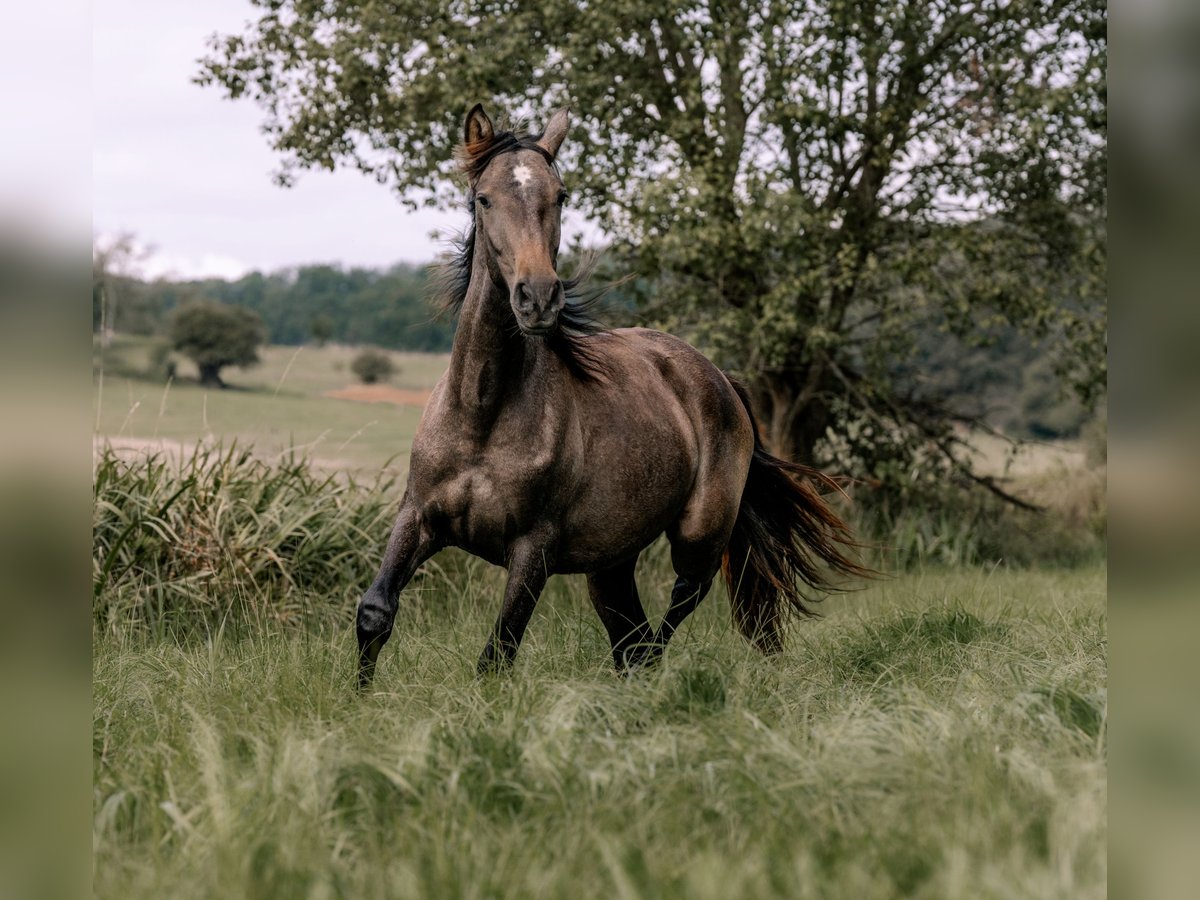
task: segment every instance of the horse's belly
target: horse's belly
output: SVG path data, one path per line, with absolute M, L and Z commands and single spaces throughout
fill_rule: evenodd
M 641 518 L 625 527 L 618 524 L 610 530 L 582 532 L 566 536 L 561 543 L 556 560 L 555 571 L 562 574 L 577 573 L 591 573 L 605 570 L 638 554 L 647 547 L 675 521 L 679 511 L 675 511 L 670 514 L 652 518 Z
M 559 552 L 559 570 L 565 572 L 589 572 L 601 570 L 636 555 L 673 524 L 686 504 L 692 488 L 694 471 L 687 457 L 681 454 L 652 460 L 627 460 L 624 466 L 594 480 L 575 505 L 565 512 Z

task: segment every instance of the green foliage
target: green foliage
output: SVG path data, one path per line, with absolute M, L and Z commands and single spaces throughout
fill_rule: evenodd
M 211 301 L 192 301 L 176 310 L 170 319 L 169 334 L 172 347 L 195 362 L 200 372 L 200 380 L 207 384 L 221 385 L 219 369 L 232 365 L 244 367 L 258 363 L 258 350 L 266 338 L 266 331 L 261 318 L 253 312 Z
M 255 312 L 264 320 L 271 343 L 301 345 L 314 338 L 319 344 L 332 339 L 345 344 L 371 343 L 395 349 L 427 351 L 448 351 L 453 333 L 453 324 L 436 318 L 425 299 L 429 291 L 430 269 L 402 264 L 385 270 L 315 265 L 269 274 L 254 272 L 232 281 L 217 278 L 188 282 L 159 281 L 135 284 L 152 324 L 198 295 Z
M 371 384 L 389 380 L 396 372 L 396 368 L 389 354 L 383 351 L 373 348 L 367 348 L 356 355 L 351 363 L 351 370 L 359 380 L 365 384 Z
M 1052 340 L 1031 338 L 1010 325 L 997 325 L 964 338 L 954 334 L 942 323 L 931 322 L 916 328 L 911 336 L 913 351 L 911 358 L 893 368 L 893 377 L 914 400 L 941 408 L 961 422 L 981 421 L 1013 438 L 1043 440 L 1076 437 L 1088 417 L 1085 408 L 1069 385 L 1054 371 Z
M 818 3 L 675 2 L 546 0 L 526 3 L 261 3 L 262 14 L 240 34 L 215 37 L 197 79 L 263 108 L 267 136 L 282 159 L 281 181 L 288 183 L 303 169 L 352 166 L 393 187 L 408 202 L 451 203 L 446 164 L 466 110 L 476 100 L 525 114 L 568 103 L 579 119 L 562 161 L 577 205 L 606 227 L 623 259 L 640 274 L 644 315 L 683 333 L 752 380 L 776 451 L 828 463 L 825 436 L 868 424 L 874 437 L 850 446 L 852 471 L 878 476 L 882 467 L 923 465 L 934 459 L 955 470 L 953 421 L 962 414 L 921 379 L 918 337 L 942 330 L 970 344 L 1004 325 L 1043 343 L 1041 352 L 1087 408 L 1104 387 L 1106 329 L 1106 5 L 1100 0 L 945 5 L 882 0 L 828 0 Z M 1056 413 L 1053 428 L 1071 426 Z

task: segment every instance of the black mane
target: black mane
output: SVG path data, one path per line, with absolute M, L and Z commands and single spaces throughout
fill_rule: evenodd
M 598 258 L 598 254 L 588 253 L 581 259 L 573 278 L 561 280 L 567 302 L 559 315 L 556 330 L 543 338 L 533 337 L 528 339 L 545 341 L 548 348 L 558 356 L 574 376 L 584 381 L 598 380 L 610 374 L 610 368 L 591 338 L 608 330 L 591 315 L 603 296 L 614 285 L 604 285 L 594 288 L 586 287 Z M 450 241 L 451 251 L 441 266 L 436 282 L 436 304 L 443 315 L 457 316 L 465 299 L 471 278 L 475 246 L 475 209 L 473 184 L 491 161 L 500 154 L 526 149 L 540 153 L 557 173 L 557 167 L 552 156 L 536 143 L 540 135 L 517 134 L 511 131 L 499 131 L 483 151 L 469 155 L 461 150 L 459 154 L 460 164 L 469 181 L 467 204 L 470 220 L 466 228 Z

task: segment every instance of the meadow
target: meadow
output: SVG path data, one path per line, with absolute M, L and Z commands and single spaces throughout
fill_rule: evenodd
M 351 630 L 221 629 L 180 642 L 119 633 L 97 634 L 94 646 L 94 852 L 97 897 L 891 897 L 1082 897 L 1106 895 L 1105 578 L 1099 569 L 1069 573 L 951 572 L 911 574 L 826 604 L 826 618 L 798 629 L 782 658 L 762 660 L 731 632 L 725 601 L 714 597 L 683 630 L 662 668 L 622 681 L 610 671 L 606 641 L 577 583 L 559 583 L 540 605 L 516 669 L 509 677 L 477 680 L 472 666 L 497 604 L 498 578 L 472 568 L 464 581 L 429 585 L 407 600 L 371 697 L 351 694 Z M 646 592 L 661 610 L 668 582 L 659 576 Z
M 889 576 L 823 602 L 821 618 L 796 624 L 784 654 L 765 660 L 736 635 L 719 589 L 685 625 L 659 668 L 622 679 L 613 674 L 605 636 L 578 577 L 551 579 L 511 675 L 478 680 L 473 665 L 497 609 L 504 572 L 453 551 L 436 556 L 411 585 L 370 695 L 352 693 L 353 605 L 376 566 L 398 496 L 416 409 L 333 400 L 325 392 L 350 384 L 346 348 L 269 348 L 259 369 L 229 375 L 239 390 L 209 392 L 181 381 L 168 388 L 138 376 L 148 347 L 133 341 L 115 347 L 98 396 L 93 509 L 93 891 L 100 897 L 681 897 L 1090 897 L 1107 890 L 1107 631 L 1105 558 L 1090 550 L 1062 565 L 1024 564 L 963 548 L 960 524 L 914 524 L 904 553 L 878 555 Z M 644 556 L 638 579 L 652 620 L 664 610 L 672 578 L 663 546 Z M 399 387 L 431 385 L 445 358 L 400 354 Z
M 169 383 L 154 374 L 153 339 L 118 335 L 107 350 L 93 350 L 95 432 L 98 438 L 128 448 L 164 447 L 172 451 L 200 440 L 238 441 L 255 448 L 260 455 L 277 457 L 297 450 L 325 468 L 374 472 L 391 465 L 397 473 L 406 471 L 407 457 L 421 407 L 339 400 L 326 395 L 356 383 L 349 364 L 360 348 L 336 345 L 262 348 L 260 364 L 246 369 L 229 368 L 222 374 L 230 388 L 216 391 L 196 384 L 194 366 L 181 359 L 177 378 Z M 431 389 L 448 364 L 448 354 L 392 352 L 398 371 L 391 385 L 417 392 Z

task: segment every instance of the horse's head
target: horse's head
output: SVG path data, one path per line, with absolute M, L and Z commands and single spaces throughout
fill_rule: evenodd
M 509 292 L 509 301 L 518 326 L 525 334 L 542 335 L 553 331 L 566 301 L 564 287 L 556 271 L 561 227 L 561 210 L 567 195 L 553 161 L 568 129 L 568 110 L 562 109 L 553 114 L 541 136 L 523 137 L 507 132 L 497 133 L 481 105 L 476 105 L 467 116 L 460 160 L 467 175 L 475 219 L 475 249 L 487 253 L 493 276 L 502 279 Z

